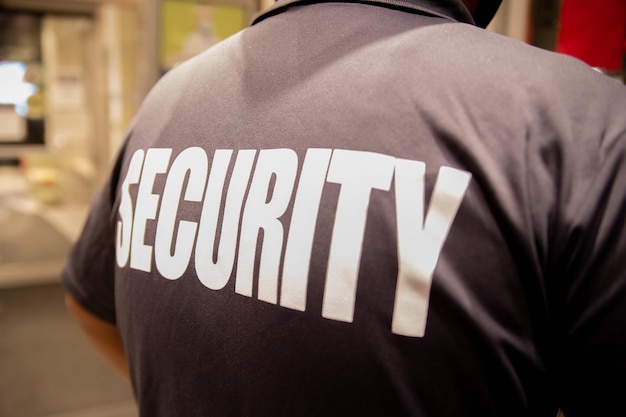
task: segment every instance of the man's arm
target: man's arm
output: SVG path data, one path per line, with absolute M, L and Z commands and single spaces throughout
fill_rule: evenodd
M 80 326 L 94 346 L 98 349 L 115 368 L 122 373 L 125 378 L 129 379 L 128 363 L 118 331 L 116 326 L 100 319 L 86 310 L 70 295 L 67 293 L 65 299 L 67 308 L 77 321 Z

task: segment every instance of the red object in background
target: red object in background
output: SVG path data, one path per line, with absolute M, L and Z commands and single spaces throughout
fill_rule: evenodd
M 626 50 L 626 0 L 562 0 L 560 25 L 556 51 L 581 59 L 591 66 L 608 71 L 620 71 L 623 63 L 623 55 Z

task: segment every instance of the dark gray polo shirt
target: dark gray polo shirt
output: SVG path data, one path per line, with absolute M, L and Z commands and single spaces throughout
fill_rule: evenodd
M 130 131 L 107 185 L 96 199 L 85 230 L 70 259 L 63 278 L 68 290 L 89 312 L 118 325 L 130 363 L 133 385 L 143 417 L 239 416 L 554 416 L 560 405 L 569 417 L 622 414 L 626 389 L 626 88 L 576 61 L 476 28 L 459 0 L 374 2 L 293 2 L 277 5 L 247 29 L 167 73 L 146 99 Z

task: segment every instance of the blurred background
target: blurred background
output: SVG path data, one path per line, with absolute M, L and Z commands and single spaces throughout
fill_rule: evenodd
M 274 3 L 270 0 L 0 0 L 0 417 L 136 417 L 131 387 L 94 352 L 64 309 L 60 274 L 66 255 L 80 232 L 90 201 L 106 177 L 127 128 L 144 96 L 163 73 L 185 60 L 247 26 L 256 13 Z M 617 80 L 623 80 L 626 21 L 626 0 L 604 0 L 593 2 L 581 0 L 506 0 L 488 29 L 546 49 L 573 55 Z

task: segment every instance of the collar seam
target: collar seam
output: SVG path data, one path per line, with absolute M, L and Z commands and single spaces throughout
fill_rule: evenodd
M 390 8 L 403 11 L 430 15 L 430 16 L 442 18 L 456 22 L 465 23 L 474 23 L 472 22 L 464 22 L 449 15 L 435 11 L 426 7 L 417 5 L 409 1 L 403 0 L 288 0 L 277 2 L 271 7 L 255 16 L 250 25 L 254 25 L 262 21 L 283 11 L 285 8 L 296 5 L 307 5 L 321 3 L 337 3 L 360 4 L 364 4 Z

